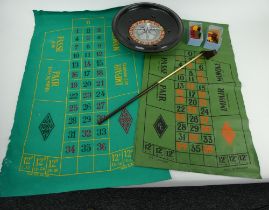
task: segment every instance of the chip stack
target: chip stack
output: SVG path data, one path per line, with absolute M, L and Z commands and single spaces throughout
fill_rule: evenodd
M 194 22 L 189 22 L 189 38 L 188 45 L 196 46 L 200 46 L 203 41 L 203 40 L 202 23 Z
M 209 25 L 207 32 L 207 38 L 204 45 L 204 48 L 212 50 L 218 50 L 220 47 L 222 42 L 222 38 L 223 28 L 219 26 L 213 25 Z

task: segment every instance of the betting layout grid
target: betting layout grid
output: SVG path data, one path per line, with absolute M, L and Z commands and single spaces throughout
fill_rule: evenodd
M 181 164 L 212 167 L 226 167 L 250 164 L 250 159 L 243 128 L 232 125 L 234 120 L 233 115 L 239 116 L 242 121 L 236 96 L 235 89 L 236 82 L 232 76 L 230 64 L 216 61 L 209 62 L 202 58 L 199 58 L 181 71 L 178 75 L 164 83 L 159 85 L 158 89 L 150 95 L 146 96 L 145 120 L 143 142 L 143 149 L 144 153 L 157 157 L 166 161 L 176 162 Z M 156 56 L 154 61 L 149 60 L 148 84 L 156 80 L 161 77 L 162 73 L 168 74 L 168 69 L 174 69 L 182 65 L 200 52 L 185 50 L 177 50 L 176 54 L 168 56 Z M 163 138 L 163 144 L 158 144 L 148 132 L 156 133 L 156 138 Z M 216 142 L 216 138 L 221 139 L 231 145 L 235 143 L 235 147 L 228 148 L 225 143 Z M 226 89 L 219 87 L 214 87 L 214 83 L 217 84 L 220 82 L 227 85 Z M 167 89 L 174 89 L 174 93 L 169 97 L 167 93 Z M 207 67 L 214 70 L 214 77 L 208 73 Z M 159 113 L 154 119 L 150 119 L 153 115 L 146 113 L 148 112 Z M 231 101 L 225 102 L 224 95 L 227 94 Z M 171 126 L 169 119 L 174 117 L 175 123 Z M 168 101 L 161 106 L 158 106 L 159 101 Z M 225 114 L 228 105 L 231 109 L 225 117 Z M 217 100 L 221 104 L 217 107 Z M 237 136 L 236 141 L 240 142 L 233 142 Z M 224 75 L 221 74 L 223 68 Z M 231 127 L 236 127 L 236 131 Z M 175 103 L 171 104 L 172 100 Z
M 52 146 L 46 151 L 35 148 L 35 144 L 31 139 L 31 134 L 36 135 L 31 130 L 33 126 L 29 126 L 23 149 L 19 171 L 32 175 L 49 176 L 61 176 L 109 171 L 133 166 L 131 156 L 132 150 L 132 146 L 116 151 L 110 151 L 110 128 L 109 121 L 101 125 L 96 124 L 98 119 L 108 113 L 108 95 L 106 63 L 106 48 L 105 21 L 103 17 L 97 18 L 86 18 L 72 19 L 71 43 L 68 46 L 66 38 L 71 29 L 66 29 L 47 32 L 45 34 L 40 65 L 41 70 L 47 69 L 45 76 L 40 73 L 39 77 L 46 77 L 47 81 L 44 86 L 40 85 L 37 89 L 42 88 L 48 93 L 51 88 L 60 86 L 59 79 L 61 72 L 56 70 L 63 68 L 68 69 L 68 74 L 65 79 L 67 83 L 66 88 L 66 94 L 57 94 L 57 91 L 45 98 L 40 94 L 35 94 L 35 103 L 33 106 L 33 112 L 38 111 L 38 107 L 47 106 L 57 110 L 61 116 L 61 110 L 65 110 L 64 117 L 64 124 L 62 132 L 62 136 L 52 136 L 62 139 L 61 145 Z M 44 117 L 39 125 L 39 131 L 41 132 L 43 140 L 46 142 L 50 135 L 56 135 L 52 133 L 56 126 L 51 113 L 43 114 Z M 124 132 L 128 133 L 131 123 L 132 117 L 126 108 L 121 113 L 119 120 Z M 57 52 L 62 52 L 65 47 L 70 47 L 70 54 L 59 58 Z M 60 156 L 55 155 L 60 153 L 52 148 L 61 148 Z M 135 89 L 131 92 L 138 92 L 138 83 Z M 35 123 L 37 119 L 32 119 L 31 125 Z

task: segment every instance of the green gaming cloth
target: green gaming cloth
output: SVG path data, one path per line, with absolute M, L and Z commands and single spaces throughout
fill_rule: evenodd
M 113 36 L 111 27 L 112 19 L 119 9 L 112 9 L 98 12 L 53 12 L 35 11 L 35 27 L 18 101 L 14 124 L 11 134 L 7 154 L 4 160 L 0 180 L 0 196 L 12 196 L 62 192 L 66 191 L 142 184 L 152 182 L 169 179 L 170 175 L 168 170 L 134 167 L 132 157 L 138 106 L 138 101 L 132 104 L 102 125 L 97 125 L 97 120 L 108 113 L 139 92 L 141 84 L 144 56 L 140 53 L 135 53 L 124 48 Z
M 150 167 L 170 169 L 222 175 L 255 178 L 260 178 L 260 171 L 257 156 L 252 141 L 245 109 L 241 92 L 241 84 L 238 78 L 234 57 L 228 30 L 228 25 L 214 24 L 223 27 L 222 45 L 217 55 L 209 60 L 201 58 L 193 62 L 177 74 L 162 83 L 140 100 L 135 152 L 134 156 L 136 165 Z M 170 73 L 175 69 L 188 61 L 204 49 L 200 47 L 195 47 L 186 45 L 188 37 L 188 21 L 184 21 L 186 31 L 184 41 L 168 52 L 156 54 L 149 54 L 145 57 L 143 79 L 143 89 L 147 87 Z M 205 40 L 207 36 L 206 29 L 211 23 L 203 22 Z

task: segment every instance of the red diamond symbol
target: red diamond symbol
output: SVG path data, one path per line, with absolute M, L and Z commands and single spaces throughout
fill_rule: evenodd
M 222 134 L 224 138 L 227 142 L 228 144 L 232 144 L 234 139 L 236 135 L 236 134 L 228 122 L 225 122 L 222 129 Z

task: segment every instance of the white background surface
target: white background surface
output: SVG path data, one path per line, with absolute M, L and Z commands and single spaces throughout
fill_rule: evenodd
M 174 0 L 158 1 L 150 1 L 162 4 L 171 8 L 178 13 L 181 18 L 188 19 L 221 23 L 225 23 L 230 25 L 230 34 L 234 51 L 240 81 L 242 82 L 242 91 L 248 116 L 254 144 L 259 159 L 261 170 L 262 180 L 257 180 L 191 173 L 172 171 L 173 180 L 142 186 L 169 186 L 223 184 L 234 183 L 269 182 L 269 37 L 269 0 L 263 0 L 184 0 L 176 1 Z M 0 162 L 2 162 L 6 152 L 15 112 L 17 100 L 28 53 L 30 43 L 34 28 L 34 18 L 32 10 L 66 11 L 97 10 L 105 9 L 118 6 L 122 6 L 140 1 L 108 0 L 38 0 L 0 0 Z

